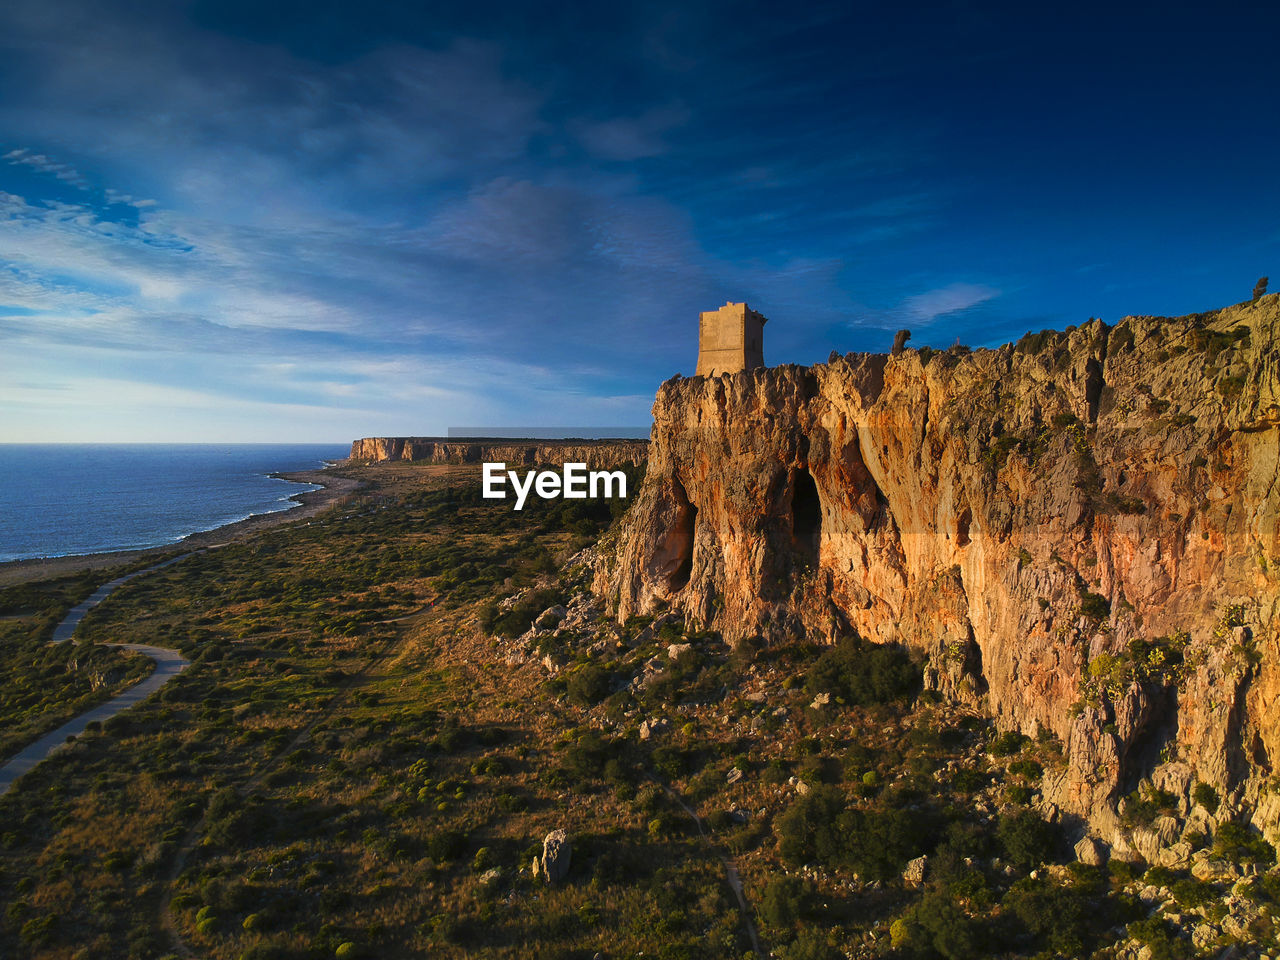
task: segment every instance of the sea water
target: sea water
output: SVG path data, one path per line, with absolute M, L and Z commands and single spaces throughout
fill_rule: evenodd
M 289 497 L 318 487 L 271 478 L 270 473 L 315 469 L 350 453 L 346 444 L 0 444 L 0 561 L 154 547 L 173 543 L 192 533 L 210 530 L 251 516 L 286 510 L 298 505 Z

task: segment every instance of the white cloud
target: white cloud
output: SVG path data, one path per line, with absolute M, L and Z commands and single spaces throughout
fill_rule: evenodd
M 900 311 L 907 319 L 920 324 L 928 324 L 941 317 L 958 313 L 998 297 L 1002 291 L 995 288 L 983 285 L 966 283 L 955 283 L 906 298 L 901 304 Z

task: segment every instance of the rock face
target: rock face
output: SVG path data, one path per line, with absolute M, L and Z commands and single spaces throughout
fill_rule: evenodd
M 543 852 L 540 859 L 535 859 L 534 877 L 540 876 L 549 883 L 555 883 L 567 876 L 571 861 L 572 847 L 566 833 L 562 828 L 550 832 L 545 838 Z
M 580 462 L 593 469 L 608 469 L 643 463 L 647 458 L 648 440 L 573 440 L 563 441 L 541 440 L 477 440 L 404 437 L 371 437 L 353 441 L 349 459 L 359 462 L 403 460 L 456 464 L 490 462 L 505 462 L 509 468 Z
M 852 631 L 872 641 L 905 643 L 926 658 L 926 685 L 952 698 L 985 703 L 1003 727 L 1054 733 L 1066 746 L 1070 767 L 1045 781 L 1046 796 L 1103 829 L 1114 825 L 1115 802 L 1147 776 L 1186 799 L 1196 780 L 1214 785 L 1233 810 L 1269 810 L 1267 830 L 1279 809 L 1263 786 L 1280 748 L 1280 669 L 1277 610 L 1280 593 L 1280 297 L 1273 295 L 1219 311 L 1179 318 L 1134 317 L 1035 335 L 996 350 L 904 351 L 896 356 L 853 354 L 808 368 L 792 366 L 667 381 L 658 391 L 647 476 L 628 514 L 601 547 L 593 585 L 619 619 L 668 607 L 732 640 L 834 639 Z

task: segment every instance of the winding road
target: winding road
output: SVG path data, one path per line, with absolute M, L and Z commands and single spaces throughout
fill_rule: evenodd
M 6 793 L 19 778 L 51 755 L 68 741 L 83 734 L 91 722 L 103 722 L 145 699 L 189 666 L 189 662 L 174 650 L 139 644 L 113 643 L 104 645 L 138 652 L 155 660 L 156 668 L 150 675 L 114 698 L 81 714 L 26 747 L 0 768 L 0 795 Z M 69 641 L 85 615 L 125 582 L 171 565 L 193 554 L 187 553 L 116 579 L 102 586 L 87 599 L 73 608 L 55 629 L 51 643 L 61 643 Z

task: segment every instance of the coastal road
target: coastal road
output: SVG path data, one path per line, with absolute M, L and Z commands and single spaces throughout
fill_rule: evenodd
M 159 564 L 125 575 L 99 587 L 91 596 L 73 608 L 54 630 L 51 643 L 61 643 L 69 640 L 84 617 L 91 609 L 101 603 L 113 591 L 126 582 L 135 578 L 158 570 L 171 565 L 191 555 L 187 553 L 172 558 Z
M 156 662 L 156 668 L 149 676 L 109 701 L 82 714 L 28 746 L 0 769 L 0 795 L 5 794 L 15 781 L 72 739 L 84 733 L 89 723 L 96 721 L 100 723 L 142 701 L 189 666 L 189 662 L 175 651 L 147 645 L 122 643 L 104 645 L 130 650 L 149 656 Z
M 189 666 L 189 662 L 175 651 L 142 644 L 110 643 L 102 645 L 116 647 L 144 654 L 154 660 L 157 666 L 150 675 L 114 698 L 80 715 L 26 747 L 0 769 L 0 796 L 6 793 L 15 781 L 68 742 L 84 733 L 89 723 L 96 721 L 100 723 L 145 699 Z M 116 579 L 102 586 L 87 599 L 73 608 L 55 629 L 51 643 L 62 643 L 70 640 L 85 615 L 122 584 L 136 577 L 165 568 L 193 554 L 187 553 Z

